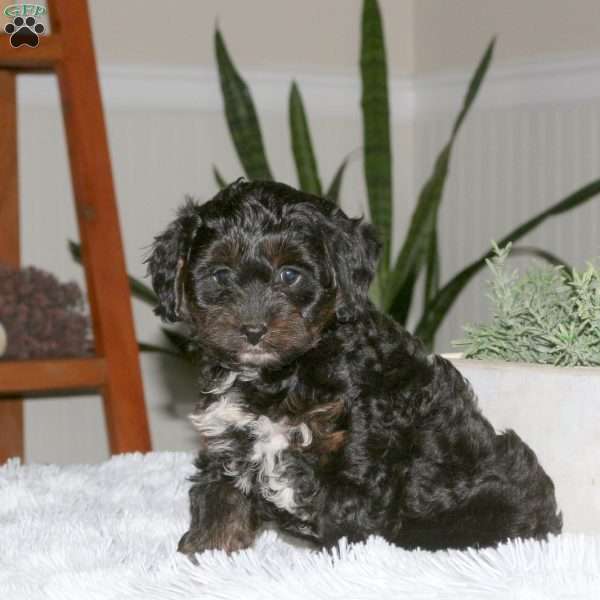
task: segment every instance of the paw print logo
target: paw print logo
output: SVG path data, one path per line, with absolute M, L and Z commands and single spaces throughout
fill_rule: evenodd
M 39 35 L 45 31 L 44 25 L 40 23 L 36 23 L 36 19 L 31 16 L 24 19 L 20 16 L 14 18 L 12 23 L 8 23 L 4 28 L 5 32 L 10 35 L 10 42 L 12 47 L 16 48 L 20 46 L 25 45 L 32 47 L 37 47 L 39 43 Z

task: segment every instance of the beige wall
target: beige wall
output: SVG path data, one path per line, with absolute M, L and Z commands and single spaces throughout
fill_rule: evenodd
M 492 36 L 498 35 L 497 60 L 512 61 L 552 55 L 587 53 L 600 53 L 600 1 L 594 0 L 414 0 L 414 69 L 420 74 L 444 69 L 470 66 L 475 62 Z
M 213 34 L 217 21 L 225 36 L 239 66 L 288 71 L 295 67 L 310 68 L 317 72 L 352 72 L 356 69 L 359 45 L 359 28 L 362 0 L 126 0 L 90 0 L 99 60 L 104 63 L 134 63 L 160 65 L 194 65 L 205 66 L 213 64 Z M 412 68 L 412 0 L 383 0 L 381 4 L 385 17 L 389 52 L 393 58 L 393 69 L 397 74 L 410 72 Z
M 289 72 L 297 68 L 321 73 L 356 72 L 360 35 L 359 26 L 362 0 L 89 0 L 99 61 L 103 64 L 127 64 L 189 66 L 213 66 L 213 34 L 217 21 L 239 66 L 264 70 Z M 497 60 L 508 61 L 552 55 L 600 53 L 600 1 L 592 0 L 379 0 L 384 18 L 391 73 L 395 76 L 471 66 L 493 34 L 498 36 Z M 0 0 L 0 6 L 11 4 L 16 0 Z
M 239 66 L 271 71 L 291 72 L 295 69 L 320 73 L 356 73 L 360 34 L 359 28 L 362 0 L 126 0 L 90 0 L 99 61 L 104 64 L 185 65 L 213 66 L 213 34 L 217 21 Z M 510 61 L 542 56 L 600 52 L 600 1 L 590 0 L 379 0 L 384 18 L 391 73 L 396 76 L 471 66 L 493 34 L 498 34 L 497 60 Z

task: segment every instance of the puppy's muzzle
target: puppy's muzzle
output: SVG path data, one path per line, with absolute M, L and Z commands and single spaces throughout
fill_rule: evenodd
M 242 333 L 251 345 L 257 345 L 264 336 L 267 331 L 267 328 L 265 324 L 244 324 L 241 328 Z

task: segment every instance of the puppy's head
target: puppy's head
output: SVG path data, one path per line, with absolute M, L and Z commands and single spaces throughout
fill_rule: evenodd
M 189 202 L 181 208 L 176 219 L 155 241 L 148 261 L 153 287 L 159 298 L 156 314 L 171 322 L 182 320 L 191 324 L 197 333 L 198 341 L 222 364 L 230 366 L 277 366 L 289 363 L 317 343 L 323 330 L 335 321 L 346 322 L 354 320 L 366 307 L 368 289 L 372 279 L 379 247 L 372 226 L 357 219 L 350 219 L 334 204 L 279 183 L 238 181 L 225 189 L 209 202 L 199 205 Z

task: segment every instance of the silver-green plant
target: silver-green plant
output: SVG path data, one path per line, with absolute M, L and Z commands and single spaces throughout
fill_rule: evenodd
M 584 271 L 536 263 L 521 276 L 516 269 L 508 268 L 507 260 L 511 247 L 508 243 L 503 249 L 494 244 L 495 257 L 486 261 L 493 277 L 488 282 L 488 297 L 493 308 L 491 323 L 465 326 L 466 338 L 454 343 L 462 349 L 467 358 L 490 359 L 548 364 L 564 366 L 600 366 L 600 271 L 597 264 L 589 262 Z

